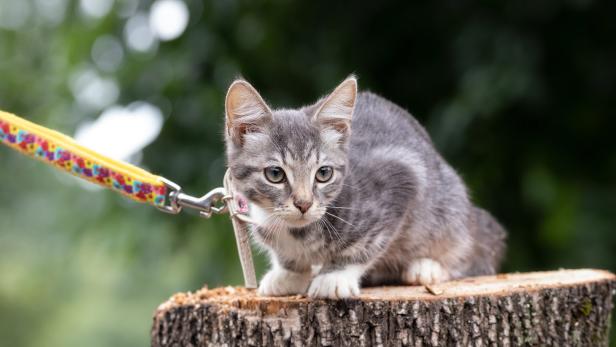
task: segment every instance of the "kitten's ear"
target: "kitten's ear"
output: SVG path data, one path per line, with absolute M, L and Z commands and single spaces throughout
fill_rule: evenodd
M 341 83 L 322 103 L 315 114 L 316 121 L 324 128 L 334 129 L 342 135 L 342 139 L 346 139 L 350 133 L 351 121 L 355 105 L 357 94 L 357 80 L 354 76 L 350 76 Z
M 228 90 L 225 103 L 226 125 L 227 135 L 236 145 L 243 145 L 243 138 L 246 133 L 258 131 L 271 116 L 271 111 L 257 91 L 247 82 L 243 80 L 236 80 L 231 85 Z

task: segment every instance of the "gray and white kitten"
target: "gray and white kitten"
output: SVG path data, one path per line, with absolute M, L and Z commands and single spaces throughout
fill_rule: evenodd
M 249 201 L 251 217 L 259 223 L 251 229 L 254 240 L 270 253 L 272 268 L 261 280 L 258 292 L 262 295 L 306 294 L 320 298 L 344 298 L 358 295 L 360 286 L 389 283 L 428 284 L 469 276 L 491 274 L 495 272 L 504 252 L 505 231 L 489 213 L 471 204 L 464 183 L 434 148 L 428 134 L 409 113 L 381 97 L 367 92 L 357 93 L 357 80 L 351 77 L 341 83 L 331 94 L 312 105 L 296 109 L 270 109 L 255 89 L 245 80 L 237 80 L 230 86 L 226 99 L 226 144 L 228 165 L 237 188 Z

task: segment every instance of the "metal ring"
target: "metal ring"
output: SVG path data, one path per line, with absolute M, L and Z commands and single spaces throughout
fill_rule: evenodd
M 163 177 L 159 177 L 159 179 L 168 189 L 168 193 L 166 199 L 169 205 L 161 206 L 156 206 L 160 211 L 171 214 L 179 214 L 182 210 L 182 206 L 179 205 L 177 199 L 178 194 L 182 192 L 182 188 L 177 184 Z

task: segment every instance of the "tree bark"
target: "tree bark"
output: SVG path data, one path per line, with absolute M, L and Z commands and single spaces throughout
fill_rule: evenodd
M 561 271 L 511 274 L 471 278 L 427 287 L 417 286 L 364 288 L 359 298 L 345 300 L 312 300 L 301 296 L 281 297 L 258 297 L 253 290 L 230 287 L 214 289 L 202 289 L 194 293 L 178 293 L 156 310 L 151 336 L 152 346 L 383 346 L 604 346 L 608 345 L 613 296 L 616 291 L 616 275 L 600 270 L 559 270 Z

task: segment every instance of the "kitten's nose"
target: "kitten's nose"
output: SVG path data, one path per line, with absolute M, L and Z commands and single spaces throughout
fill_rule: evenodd
M 296 208 L 299 209 L 302 213 L 303 214 L 311 207 L 313 203 L 312 201 L 302 200 L 294 200 L 294 202 L 293 202 Z

